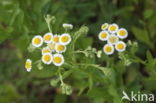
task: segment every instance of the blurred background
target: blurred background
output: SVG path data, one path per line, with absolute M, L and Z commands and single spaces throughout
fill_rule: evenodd
M 156 38 L 156 0 L 0 0 L 0 103 L 79 103 L 116 103 L 113 101 L 121 99 L 122 94 L 121 90 L 131 91 L 132 90 L 141 91 L 145 93 L 151 93 L 156 94 Z M 102 74 L 95 70 L 90 73 L 94 74 L 94 83 L 92 88 L 89 92 L 86 87 L 86 79 L 83 73 L 79 73 L 75 72 L 72 76 L 72 78 L 67 78 L 66 81 L 72 81 L 70 83 L 73 89 L 73 93 L 70 96 L 61 94 L 59 86 L 55 86 L 51 85 L 50 81 L 54 79 L 55 68 L 48 68 L 41 71 L 34 67 L 32 72 L 27 73 L 24 68 L 26 58 L 30 58 L 36 59 L 39 54 L 33 54 L 29 53 L 27 49 L 31 40 L 34 35 L 42 35 L 48 31 L 46 23 L 43 16 L 47 14 L 50 14 L 55 16 L 57 20 L 55 25 L 53 28 L 55 33 L 60 32 L 60 26 L 62 26 L 62 23 L 70 23 L 74 25 L 74 31 L 76 31 L 80 26 L 85 25 L 89 27 L 89 32 L 86 39 L 81 38 L 78 45 L 79 48 L 84 49 L 90 45 L 100 50 L 103 45 L 103 43 L 98 40 L 97 36 L 101 29 L 101 24 L 106 23 L 117 23 L 121 27 L 123 27 L 127 29 L 129 33 L 129 36 L 127 40 L 131 40 L 138 43 L 138 49 L 133 57 L 135 58 L 131 66 L 124 67 L 119 64 L 115 64 L 116 68 L 113 75 L 116 79 L 114 80 L 115 86 L 111 86 L 98 83 L 98 80 L 100 80 Z M 82 90 L 82 93 L 78 93 L 77 90 Z M 98 61 L 99 64 L 104 61 Z M 73 75 L 81 75 L 79 77 Z

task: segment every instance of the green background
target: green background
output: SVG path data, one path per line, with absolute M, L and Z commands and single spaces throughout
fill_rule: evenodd
M 156 44 L 156 0 L 0 0 L 0 103 L 120 103 L 123 90 L 129 93 L 132 91 L 140 91 L 143 93 L 151 93 L 156 94 Z M 98 40 L 98 34 L 101 29 L 101 24 L 106 23 L 117 23 L 119 26 L 128 29 L 129 35 L 126 41 L 130 40 L 133 42 L 138 43 L 137 47 L 133 46 L 126 50 L 126 60 L 119 60 L 117 54 L 110 56 L 103 55 L 100 59 L 96 58 L 92 61 L 85 60 L 88 57 L 82 58 L 85 56 L 81 55 L 81 57 L 77 59 L 83 62 L 98 64 L 102 66 L 106 66 L 106 62 L 109 61 L 112 68 L 109 76 L 105 75 L 100 71 L 95 68 L 73 70 L 69 77 L 64 80 L 72 86 L 73 92 L 70 96 L 64 95 L 61 94 L 59 86 L 50 85 L 50 82 L 54 82 L 57 77 L 55 74 L 57 68 L 49 66 L 40 71 L 34 65 L 32 72 L 28 73 L 24 70 L 25 61 L 28 57 L 36 61 L 39 56 L 39 53 L 29 53 L 27 49 L 31 40 L 34 35 L 42 35 L 48 31 L 48 28 L 44 19 L 44 15 L 50 14 L 56 17 L 56 22 L 53 28 L 54 33 L 61 33 L 62 31 L 61 27 L 63 23 L 70 23 L 74 25 L 73 31 L 77 31 L 80 26 L 85 25 L 89 27 L 89 32 L 84 36 L 79 39 L 76 45 L 76 49 L 86 49 L 89 45 L 99 50 L 101 50 L 104 43 Z M 131 60 L 131 64 L 127 66 L 122 64 L 127 60 Z

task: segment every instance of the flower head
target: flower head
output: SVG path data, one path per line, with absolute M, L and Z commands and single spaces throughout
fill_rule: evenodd
M 43 38 L 39 35 L 35 36 L 32 40 L 32 45 L 35 47 L 40 47 L 43 43 Z
M 66 29 L 73 29 L 73 25 L 72 24 L 68 24 L 64 23 L 62 26 Z
M 126 45 L 123 41 L 119 41 L 119 42 L 115 44 L 115 48 L 118 52 L 122 52 L 125 51 L 126 47 Z
M 29 59 L 27 59 L 25 65 L 25 69 L 26 67 L 27 72 L 30 72 L 32 68 L 32 61 Z
M 55 43 L 59 43 L 60 36 L 58 35 L 54 35 L 52 40 L 54 44 Z
M 108 41 L 106 41 L 110 44 L 115 45 L 119 40 L 119 39 L 116 35 L 112 34 L 108 37 Z
M 53 57 L 51 53 L 46 53 L 42 55 L 42 62 L 45 64 L 51 64 L 53 59 Z
M 104 53 L 107 53 L 105 54 L 110 55 L 114 53 L 114 46 L 110 44 L 105 44 L 107 45 L 104 45 L 103 49 Z
M 99 34 L 99 38 L 101 41 L 105 41 L 108 40 L 109 34 L 107 31 L 101 31 Z
M 62 53 L 66 51 L 66 46 L 61 44 L 56 44 L 55 49 L 56 52 L 58 53 Z
M 60 42 L 60 44 L 64 45 L 68 45 L 71 41 L 71 36 L 67 33 L 65 33 L 61 35 L 59 40 Z
M 117 32 L 117 36 L 122 39 L 123 39 L 127 38 L 128 34 L 127 30 L 123 28 L 120 28 Z
M 57 44 L 53 43 L 48 43 L 47 46 L 52 52 L 55 51 L 55 45 Z
M 42 48 L 42 55 L 46 53 L 51 53 L 51 52 L 50 48 L 46 47 Z
M 61 66 L 64 62 L 64 58 L 62 54 L 54 54 L 53 57 L 53 64 L 56 66 Z
M 115 33 L 119 30 L 117 29 L 119 28 L 117 24 L 110 24 L 108 28 L 108 31 L 111 33 Z
M 46 33 L 43 37 L 44 42 L 47 43 L 51 43 L 52 42 L 53 34 L 51 33 Z
M 109 25 L 108 23 L 105 23 L 101 25 L 101 29 L 104 30 L 108 29 Z

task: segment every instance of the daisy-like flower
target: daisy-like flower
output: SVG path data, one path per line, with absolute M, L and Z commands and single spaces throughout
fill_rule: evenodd
M 114 46 L 110 44 L 105 44 L 107 45 L 104 45 L 103 49 L 104 53 L 107 53 L 105 54 L 110 55 L 114 53 Z
M 55 49 L 56 52 L 58 53 L 62 53 L 66 51 L 66 46 L 61 44 L 56 44 Z
M 32 40 L 32 45 L 35 47 L 40 47 L 43 43 L 43 38 L 39 35 L 35 36 Z
M 60 42 L 60 44 L 64 45 L 68 45 L 71 41 L 71 36 L 67 33 L 65 33 L 61 35 L 59 40 Z
M 99 33 L 98 38 L 102 41 L 107 41 L 107 44 L 104 45 L 103 50 L 105 54 L 109 55 L 113 54 L 115 50 L 119 52 L 121 52 L 125 51 L 126 47 L 126 43 L 122 42 L 124 41 L 119 41 L 126 38 L 127 38 L 128 34 L 127 30 L 123 28 L 119 28 L 117 24 L 113 23 L 113 24 L 104 23 L 104 25 L 103 23 L 101 27 L 102 31 Z
M 51 43 L 52 42 L 53 34 L 51 33 L 46 33 L 43 37 L 44 42 L 47 43 Z
M 42 55 L 42 61 L 44 64 L 48 64 L 52 63 L 53 59 L 53 57 L 51 53 L 46 53 Z
M 108 28 L 108 31 L 111 33 L 115 33 L 119 30 L 117 29 L 119 28 L 117 24 L 110 24 Z
M 101 29 L 104 30 L 108 29 L 109 25 L 108 23 L 105 23 L 101 25 Z
M 64 23 L 62 26 L 66 29 L 73 29 L 73 25 L 72 24 L 68 24 Z
M 64 58 L 62 54 L 54 54 L 53 57 L 53 63 L 55 66 L 59 66 L 63 65 L 64 61 Z
M 58 35 L 54 35 L 52 40 L 54 44 L 55 43 L 59 43 L 60 36 Z
M 25 65 L 25 69 L 26 67 L 27 72 L 30 72 L 32 68 L 32 61 L 29 59 L 27 59 Z
M 48 47 L 52 52 L 55 51 L 55 45 L 57 44 L 53 43 L 48 43 L 47 45 Z
M 109 34 L 107 31 L 102 31 L 98 34 L 100 35 L 98 36 L 101 41 L 105 41 L 108 40 Z
M 42 55 L 46 53 L 51 53 L 51 51 L 49 47 L 45 47 L 43 48 L 42 49 Z
M 115 44 L 115 48 L 118 52 L 122 52 L 125 51 L 126 47 L 126 45 L 123 41 L 119 41 L 119 42 Z
M 115 45 L 119 40 L 118 36 L 114 35 L 115 34 L 111 34 L 110 36 L 109 34 L 108 41 L 106 41 L 110 44 Z
M 123 39 L 127 38 L 128 34 L 127 30 L 123 28 L 120 28 L 117 32 L 117 36 L 122 39 Z

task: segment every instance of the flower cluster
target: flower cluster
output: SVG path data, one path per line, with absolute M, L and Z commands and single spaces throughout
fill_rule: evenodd
M 54 64 L 55 66 L 59 66 L 63 65 L 64 61 L 64 58 L 62 53 L 64 53 L 66 51 L 67 47 L 66 47 L 71 41 L 71 37 L 69 33 L 64 33 L 60 35 L 56 34 L 53 34 L 49 32 L 43 35 L 44 36 L 38 35 L 34 36 L 32 40 L 32 46 L 36 48 L 40 48 L 41 49 L 41 53 L 42 55 L 41 59 L 43 63 L 48 65 L 50 64 Z M 30 71 L 31 69 L 31 60 L 29 59 L 27 59 L 25 67 L 28 70 L 26 71 Z M 63 24 L 63 26 L 65 29 L 68 28 L 72 29 L 74 27 L 70 24 Z
M 105 41 L 108 43 L 104 45 L 103 50 L 105 54 L 109 55 L 113 54 L 115 50 L 119 52 L 121 52 L 125 51 L 126 47 L 126 43 L 122 41 L 123 39 L 127 38 L 128 34 L 127 30 L 124 28 L 119 28 L 117 24 L 111 24 L 106 23 L 102 24 L 101 28 L 102 30 L 99 34 L 98 36 L 101 41 Z

